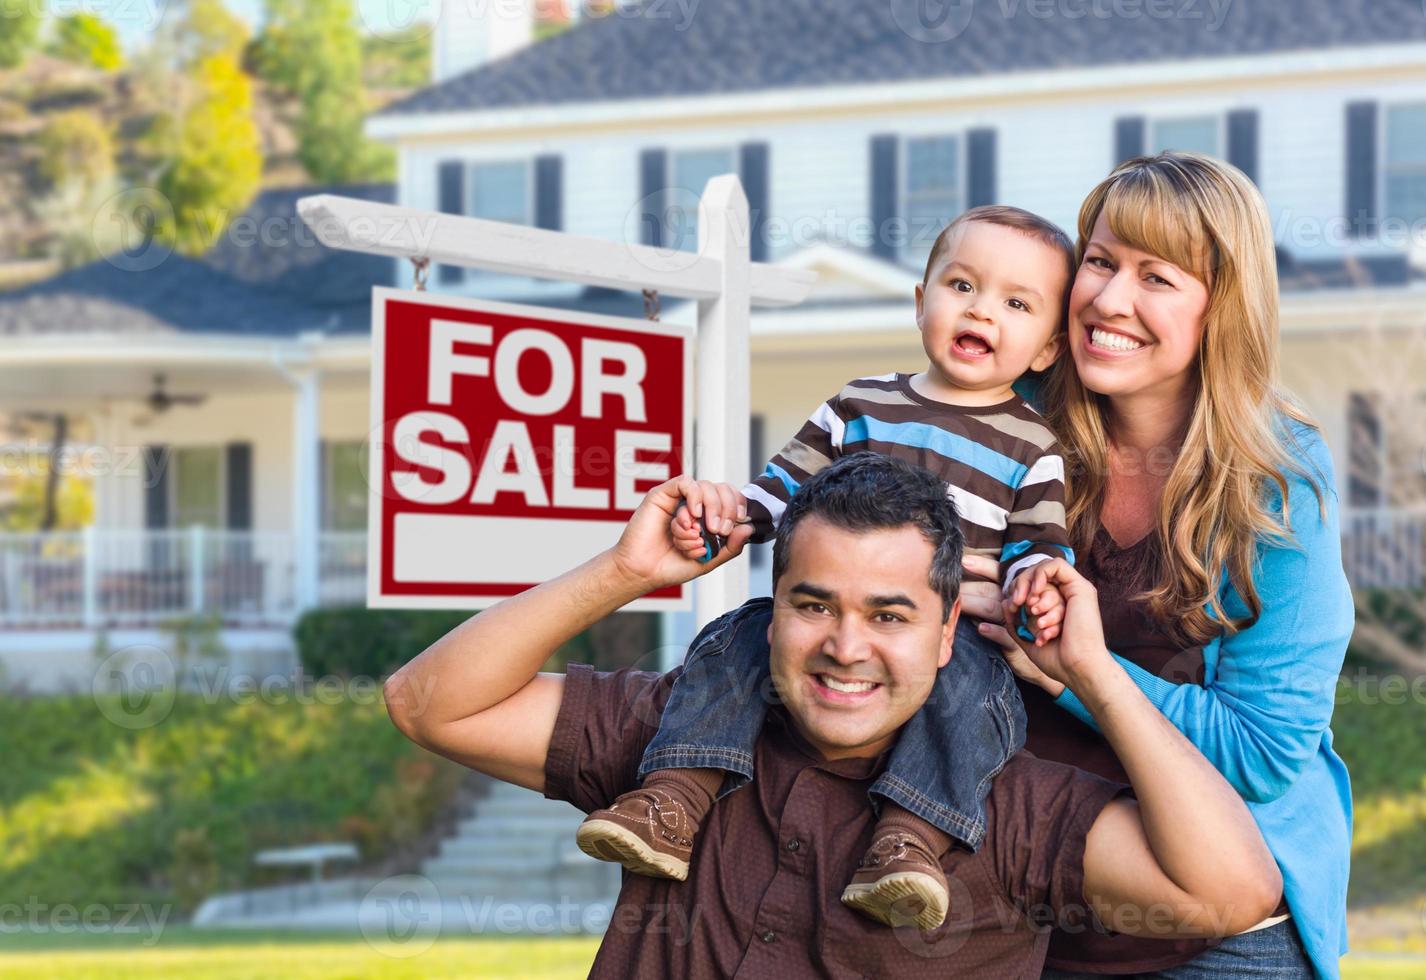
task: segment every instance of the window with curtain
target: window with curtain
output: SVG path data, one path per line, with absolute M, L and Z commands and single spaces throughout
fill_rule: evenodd
M 197 524 L 207 528 L 221 528 L 225 526 L 223 483 L 223 449 L 217 446 L 206 447 L 175 447 L 171 455 L 171 526 L 180 530 Z
M 1426 103 L 1386 107 L 1385 113 L 1385 133 L 1384 216 L 1414 225 L 1426 221 Z
M 1198 152 L 1220 158 L 1225 156 L 1221 142 L 1221 118 L 1217 115 L 1200 116 L 1154 120 L 1152 127 L 1152 135 L 1148 152 L 1154 154 L 1169 150 Z
M 905 263 L 920 270 L 928 259 L 931 248 L 940 231 L 963 210 L 963 170 L 961 158 L 961 139 L 956 136 L 935 136 L 906 139 L 905 144 L 905 188 L 900 212 L 906 220 L 907 238 L 901 250 L 901 257 Z
M 364 531 L 367 527 L 368 488 L 366 483 L 367 455 L 365 444 L 358 442 L 330 442 L 325 444 L 322 526 L 325 531 Z
M 664 245 L 668 248 L 696 251 L 698 243 L 697 217 L 699 201 L 709 180 L 716 176 L 738 172 L 733 148 L 714 148 L 672 152 L 670 156 L 669 190 Z

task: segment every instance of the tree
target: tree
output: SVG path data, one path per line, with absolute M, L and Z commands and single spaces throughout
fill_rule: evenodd
M 250 30 L 245 22 L 226 8 L 222 0 L 188 0 L 184 3 L 182 16 L 176 19 L 174 41 L 181 65 L 192 66 L 214 56 L 229 57 L 241 64 L 250 38 Z
M 59 18 L 55 26 L 55 37 L 50 47 L 51 54 L 60 59 L 91 66 L 107 71 L 113 71 L 123 67 L 124 61 L 122 46 L 116 31 L 99 17 L 84 12 Z
M 362 128 L 367 104 L 362 74 L 362 46 L 350 0 L 267 0 L 264 36 L 258 43 L 256 61 L 260 75 L 278 90 L 296 97 L 300 106 L 297 123 L 298 155 L 312 180 L 328 183 L 353 182 L 384 175 L 390 171 L 390 152 L 367 142 Z
M 55 116 L 40 134 L 38 141 L 40 153 L 38 171 L 53 189 L 75 181 L 88 186 L 105 183 L 114 178 L 115 158 L 113 140 L 109 127 L 92 113 L 84 110 L 71 110 Z
M 252 117 L 251 84 L 232 56 L 212 56 L 197 64 L 195 80 L 200 93 L 177 126 L 175 155 L 159 182 L 159 190 L 171 205 L 175 220 L 172 228 L 162 229 L 177 249 L 193 256 L 205 252 L 229 221 L 249 203 L 260 186 L 262 167 L 259 133 Z
M 43 17 L 44 9 L 40 0 L 0 0 L 0 69 L 18 67 L 36 46 Z

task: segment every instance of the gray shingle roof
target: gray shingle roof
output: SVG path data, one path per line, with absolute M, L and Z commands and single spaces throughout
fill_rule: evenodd
M 296 215 L 296 199 L 311 193 L 334 193 L 386 202 L 394 199 L 391 185 L 319 187 L 265 190 L 227 230 L 218 244 L 199 261 L 173 253 L 152 268 L 138 271 L 105 258 L 17 291 L 0 294 L 0 334 L 14 335 L 71 332 L 105 332 L 129 334 L 179 332 L 282 337 L 319 329 L 331 333 L 368 331 L 371 286 L 390 283 L 393 267 L 390 258 L 332 250 L 319 243 Z
M 567 32 L 423 90 L 385 108 L 377 117 L 616 100 L 745 92 L 781 88 L 991 75 L 1037 70 L 1235 56 L 1426 40 L 1426 13 L 1420 0 L 1019 0 L 703 0 L 648 0 L 637 10 L 583 23 Z M 916 10 L 949 12 L 943 23 L 919 28 Z

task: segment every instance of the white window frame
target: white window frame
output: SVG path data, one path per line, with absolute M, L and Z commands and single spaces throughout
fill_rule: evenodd
M 1202 112 L 1167 115 L 1150 118 L 1145 151 L 1151 155 L 1163 152 L 1158 148 L 1161 142 L 1157 137 L 1159 125 L 1164 124 L 1194 122 L 1208 120 L 1213 121 L 1215 130 L 1215 150 L 1209 155 L 1227 161 L 1227 112 Z
M 168 527 L 174 530 L 183 530 L 187 528 L 178 524 L 179 467 L 176 456 L 181 452 L 200 450 L 216 450 L 218 459 L 217 475 L 218 505 L 218 522 L 216 529 L 227 529 L 229 519 L 228 480 L 228 465 L 226 448 L 222 445 L 196 444 L 170 447 L 169 477 L 167 481 Z
M 1387 181 L 1390 174 L 1390 166 L 1388 162 L 1388 118 L 1389 110 L 1395 108 L 1426 108 L 1426 102 L 1418 100 L 1378 104 L 1376 134 L 1377 139 L 1376 156 L 1377 161 L 1376 212 L 1380 220 L 1398 217 L 1387 213 Z M 1420 164 L 1422 178 L 1426 180 L 1426 163 Z
M 694 145 L 668 148 L 665 157 L 664 185 L 668 194 L 680 189 L 676 185 L 677 158 L 681 156 L 710 153 L 727 153 L 730 163 L 730 172 L 738 174 L 739 168 L 738 146 L 734 145 L 720 143 L 709 145 Z M 688 217 L 688 224 L 693 229 L 694 237 L 691 250 L 696 252 L 698 239 L 697 212 L 696 207 Z M 674 206 L 686 211 L 683 204 L 669 199 L 665 205 L 665 217 Z M 688 188 L 696 198 L 703 192 L 703 188 Z M 665 241 L 664 248 L 672 247 Z
M 917 141 L 954 139 L 956 144 L 957 201 L 958 207 L 948 220 L 952 220 L 966 209 L 969 187 L 966 131 L 962 131 L 907 134 L 902 135 L 898 150 L 897 214 L 906 224 L 906 240 L 897 250 L 898 258 L 904 266 L 920 268 L 924 265 L 935 239 L 926 243 L 925 252 L 921 251 L 913 240 L 917 230 L 911 227 L 909 203 L 910 195 L 910 145 Z M 914 246 L 918 249 L 916 255 L 911 254 Z

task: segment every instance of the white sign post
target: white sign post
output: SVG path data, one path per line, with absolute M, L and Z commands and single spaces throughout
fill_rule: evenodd
M 655 290 L 662 296 L 697 300 L 698 310 L 695 363 L 696 397 L 694 467 L 698 478 L 742 484 L 748 477 L 749 329 L 751 306 L 787 307 L 805 299 L 817 274 L 750 262 L 750 219 L 747 201 L 738 178 L 730 173 L 710 180 L 699 206 L 699 249 L 697 254 L 328 195 L 306 197 L 298 202 L 298 213 L 325 245 L 335 248 L 524 276 L 564 280 L 631 291 Z M 734 562 L 697 581 L 695 609 L 699 626 L 747 599 L 746 563 Z

